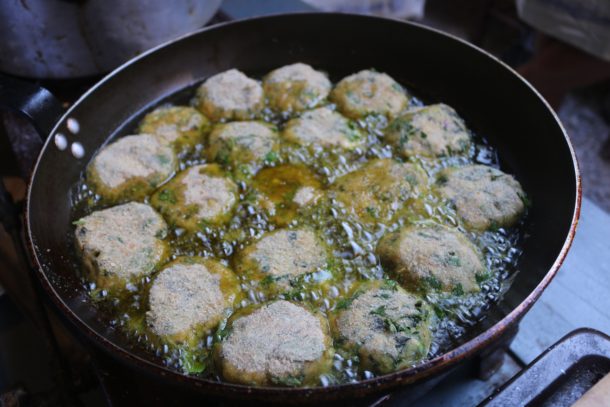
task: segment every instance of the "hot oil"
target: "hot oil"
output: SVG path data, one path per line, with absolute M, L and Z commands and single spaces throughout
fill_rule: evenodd
M 325 267 L 292 283 L 289 290 L 277 294 L 264 284 L 254 283 L 239 275 L 243 296 L 235 305 L 235 311 L 276 298 L 283 298 L 298 302 L 329 316 L 334 311 L 338 302 L 347 295 L 357 282 L 387 277 L 375 253 L 375 248 L 381 236 L 408 223 L 433 220 L 439 223 L 460 228 L 482 252 L 490 272 L 479 293 L 461 296 L 429 294 L 426 299 L 432 303 L 435 311 L 433 336 L 434 340 L 428 357 L 432 358 L 453 348 L 501 297 L 508 287 L 509 278 L 516 270 L 517 261 L 521 252 L 522 224 L 510 229 L 501 229 L 480 233 L 469 232 L 460 225 L 455 210 L 431 193 L 414 197 L 391 224 L 360 222 L 347 215 L 342 207 L 330 199 L 322 199 L 310 209 L 298 211 L 289 204 L 296 185 L 313 185 L 325 190 L 339 177 L 360 167 L 370 159 L 391 158 L 405 162 L 383 139 L 383 129 L 387 124 L 384 117 L 370 116 L 356 123 L 367 133 L 366 144 L 350 151 L 284 145 L 271 163 L 256 176 L 241 173 L 239 168 L 227 168 L 239 188 L 239 202 L 231 220 L 224 226 L 203 226 L 194 234 L 171 225 L 167 239 L 172 249 L 171 259 L 181 256 L 199 256 L 217 259 L 230 268 L 234 263 L 238 252 L 268 233 L 280 227 L 293 228 L 306 225 L 317 229 L 328 248 L 330 261 Z M 99 308 L 103 319 L 126 335 L 134 347 L 178 370 L 219 381 L 211 356 L 215 344 L 221 339 L 226 319 L 215 332 L 199 332 L 197 340 L 186 345 L 176 345 L 156 337 L 146 326 L 147 292 L 155 277 L 155 273 L 127 285 L 127 289 L 115 294 L 100 290 L 83 274 L 84 285 Z M 497 152 L 481 136 L 473 135 L 475 143 L 466 156 L 435 159 L 411 158 L 422 166 L 432 180 L 437 172 L 449 166 L 477 163 L 499 167 Z M 338 348 L 333 361 L 333 370 L 320 376 L 320 385 L 325 386 L 371 378 L 374 373 L 358 370 L 358 356 Z M 84 180 L 75 188 L 73 220 L 112 205 L 94 194 Z M 194 150 L 181 153 L 179 171 L 204 162 L 203 145 L 198 145 Z M 288 118 L 266 112 L 263 119 L 282 130 Z M 260 198 L 262 192 L 270 196 L 276 212 L 271 215 Z M 424 105 L 418 98 L 412 98 L 411 106 Z M 169 100 L 177 104 L 187 104 L 186 99 Z

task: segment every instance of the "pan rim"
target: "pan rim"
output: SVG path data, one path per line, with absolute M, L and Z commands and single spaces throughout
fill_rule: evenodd
M 552 116 L 562 133 L 571 156 L 575 178 L 575 203 L 570 226 L 562 247 L 554 262 L 542 279 L 520 304 L 500 320 L 483 332 L 445 353 L 413 367 L 355 382 L 323 387 L 305 387 L 301 388 L 279 387 L 259 387 L 223 382 L 187 375 L 139 356 L 109 340 L 76 315 L 56 290 L 44 271 L 45 267 L 34 244 L 30 218 L 30 206 L 32 190 L 41 161 L 52 142 L 52 136 L 47 138 L 37 158 L 28 183 L 25 213 L 26 239 L 30 255 L 34 260 L 34 267 L 40 283 L 52 302 L 79 332 L 86 335 L 94 344 L 122 362 L 130 362 L 142 369 L 160 376 L 176 378 L 177 382 L 207 390 L 212 393 L 234 396 L 247 394 L 256 398 L 278 395 L 307 397 L 313 395 L 330 398 L 334 395 L 355 389 L 372 388 L 380 390 L 391 387 L 395 387 L 429 377 L 474 355 L 503 335 L 503 328 L 515 324 L 530 309 L 558 272 L 573 242 L 580 215 L 582 200 L 582 183 L 578 161 L 571 140 L 556 113 L 537 90 L 511 67 L 486 51 L 454 35 L 417 23 L 397 19 L 346 13 L 300 12 L 268 15 L 222 23 L 191 32 L 157 46 L 126 62 L 105 76 L 80 97 L 58 120 L 48 136 L 55 134 L 61 125 L 80 104 L 100 87 L 112 80 L 115 75 L 157 51 L 188 38 L 209 31 L 247 22 L 285 18 L 292 16 L 308 16 L 328 18 L 346 17 L 367 20 L 379 20 L 414 26 L 460 43 L 488 57 L 518 78 L 543 104 Z

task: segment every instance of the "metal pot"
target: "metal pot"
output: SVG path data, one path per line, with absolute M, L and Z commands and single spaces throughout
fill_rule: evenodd
M 0 4 L 0 71 L 26 77 L 62 79 L 95 75 L 107 72 L 144 51 L 161 43 L 202 27 L 216 12 L 222 0 L 34 0 L 2 0 Z

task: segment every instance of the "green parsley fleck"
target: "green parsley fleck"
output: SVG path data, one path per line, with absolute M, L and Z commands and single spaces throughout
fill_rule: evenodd
M 290 376 L 286 377 L 272 377 L 271 381 L 275 384 L 293 387 L 301 386 L 302 384 L 302 378 L 298 378 L 293 376 Z
M 266 286 L 269 285 L 275 281 L 274 277 L 270 275 L 266 275 L 261 281 L 261 284 Z
M 442 286 L 439 280 L 435 277 L 430 275 L 431 276 L 424 277 L 423 280 L 430 288 L 437 289 L 441 289 Z
M 265 161 L 269 163 L 273 163 L 277 161 L 279 159 L 278 155 L 275 151 L 271 151 L 267 153 L 264 159 Z
M 460 267 L 461 265 L 461 263 L 460 258 L 455 255 L 455 253 L 448 253 L 445 259 L 445 263 L 448 265 L 450 265 L 456 267 Z
M 345 309 L 349 307 L 353 301 L 353 298 L 342 298 L 337 301 L 335 309 L 340 310 Z
M 370 312 L 370 314 L 384 317 L 386 316 L 385 309 L 385 305 L 380 305 L 380 306 Z
M 394 291 L 398 290 L 398 284 L 396 281 L 392 280 L 385 280 L 385 283 L 386 287 Z
M 455 295 L 460 296 L 464 295 L 464 291 L 462 285 L 459 283 L 453 287 L 452 292 Z
M 159 193 L 158 198 L 160 201 L 167 202 L 171 204 L 176 204 L 177 200 L 175 194 L 172 190 L 166 189 L 164 189 Z

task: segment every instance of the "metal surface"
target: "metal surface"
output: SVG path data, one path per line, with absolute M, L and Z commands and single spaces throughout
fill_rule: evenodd
M 25 115 L 36 128 L 40 135 L 48 135 L 64 111 L 59 101 L 47 90 L 32 83 L 21 80 L 0 74 L 0 107 L 13 112 Z
M 493 395 L 480 406 L 501 407 L 511 405 L 521 405 L 552 406 L 557 407 L 570 406 L 600 379 L 610 372 L 610 337 L 600 332 L 584 328 L 570 333 L 548 349 L 520 373 L 503 386 Z
M 20 167 L 21 174 L 25 179 L 29 176 L 43 143 L 41 136 L 48 134 L 61 116 L 65 111 L 58 100 L 47 90 L 32 83 L 0 74 L 0 128 L 3 124 L 9 148 L 14 154 Z M 8 155 L 7 151 L 3 153 L 4 157 Z
M 317 9 L 301 0 L 258 0 L 254 1 L 248 0 L 223 0 L 220 11 L 224 17 L 231 21 L 273 14 L 305 12 L 313 12 L 317 11 Z
M 62 78 L 79 77 L 108 72 L 120 64 L 152 47 L 201 27 L 214 15 L 222 0 L 144 0 L 134 1 L 112 0 L 81 0 L 77 1 L 57 0 L 2 0 L 0 4 L 0 71 L 21 76 L 40 78 Z
M 488 54 L 454 37 L 413 24 L 371 17 L 333 14 L 300 14 L 267 17 L 222 25 L 195 33 L 145 54 L 118 69 L 85 94 L 57 123 L 39 158 L 28 191 L 27 222 L 32 254 L 37 264 L 40 282 L 57 308 L 80 334 L 123 362 L 165 382 L 186 387 L 193 391 L 229 398 L 297 403 L 348 398 L 355 399 L 408 385 L 423 386 L 462 362 L 484 351 L 505 337 L 536 300 L 557 272 L 570 246 L 579 216 L 581 194 L 580 179 L 575 157 L 568 139 L 554 113 L 533 88 L 509 68 Z M 261 388 L 215 382 L 181 374 L 167 368 L 144 351 L 131 347 L 122 334 L 109 327 L 90 303 L 76 275 L 71 254 L 70 196 L 72 187 L 95 152 L 111 138 L 131 131 L 142 112 L 173 94 L 184 92 L 208 76 L 230 68 L 238 68 L 254 76 L 294 61 L 302 61 L 328 71 L 334 80 L 363 68 L 374 67 L 389 74 L 431 102 L 442 101 L 453 106 L 472 128 L 498 148 L 504 170 L 516 176 L 532 199 L 533 204 L 525 228 L 528 235 L 513 284 L 501 301 L 491 308 L 486 318 L 472 329 L 459 347 L 416 367 L 361 382 L 323 388 Z M 58 133 L 67 136 L 68 144 L 79 143 L 85 151 L 82 157 L 75 156 L 70 148 L 58 149 L 54 141 Z M 79 122 L 80 132 L 71 133 L 67 124 L 69 119 Z M 336 35 L 338 28 L 350 35 Z

